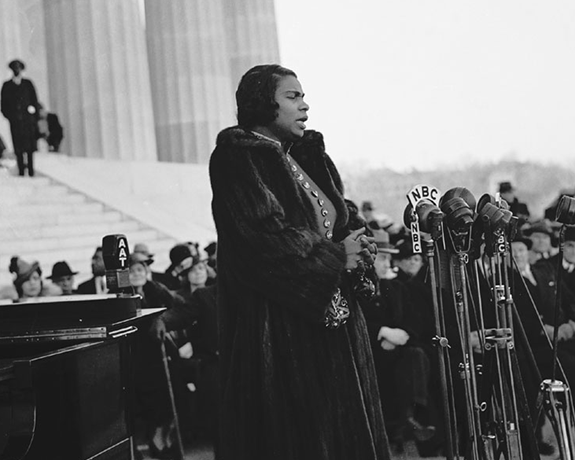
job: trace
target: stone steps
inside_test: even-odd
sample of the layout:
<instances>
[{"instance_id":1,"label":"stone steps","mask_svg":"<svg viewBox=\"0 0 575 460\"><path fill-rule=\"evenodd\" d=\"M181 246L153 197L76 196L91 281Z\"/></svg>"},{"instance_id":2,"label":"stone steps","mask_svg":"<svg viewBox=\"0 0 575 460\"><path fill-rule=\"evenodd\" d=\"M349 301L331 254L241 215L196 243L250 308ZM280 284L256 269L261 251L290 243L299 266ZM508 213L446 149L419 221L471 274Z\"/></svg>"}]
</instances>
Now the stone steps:
<instances>
[{"instance_id":1,"label":"stone steps","mask_svg":"<svg viewBox=\"0 0 575 460\"><path fill-rule=\"evenodd\" d=\"M0 178L0 252L0 289L12 283L12 277L8 270L11 257L17 255L29 262L38 261L42 267L44 277L49 276L54 263L64 260L78 273L75 281L79 283L91 277L91 258L96 247L101 245L103 236L110 234L119 233L126 235L131 249L137 243L146 243L154 255L154 271L164 271L169 265L169 251L176 241L172 238L115 210L47 177L21 178L3 174Z\"/></svg>"}]
</instances>

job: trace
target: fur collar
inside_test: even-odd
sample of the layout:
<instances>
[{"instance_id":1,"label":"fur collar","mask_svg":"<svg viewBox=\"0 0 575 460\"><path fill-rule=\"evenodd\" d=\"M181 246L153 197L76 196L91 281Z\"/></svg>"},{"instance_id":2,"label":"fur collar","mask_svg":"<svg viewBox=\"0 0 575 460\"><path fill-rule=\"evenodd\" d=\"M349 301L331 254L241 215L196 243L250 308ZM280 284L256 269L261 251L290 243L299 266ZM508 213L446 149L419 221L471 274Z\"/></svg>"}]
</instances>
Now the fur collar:
<instances>
[{"instance_id":1,"label":"fur collar","mask_svg":"<svg viewBox=\"0 0 575 460\"><path fill-rule=\"evenodd\" d=\"M339 241L347 235L348 216L348 210L343 197L344 193L342 181L333 162L326 153L323 135L319 132L312 130L306 130L303 137L294 143L290 150L290 154L304 170L317 184L332 202L336 210L338 217L334 227L334 238ZM285 158L285 153L279 145L259 137L247 130L238 126L234 126L225 129L219 133L216 143L218 147L229 148L256 149L267 155L277 153L276 159ZM287 162L285 162L287 170Z\"/></svg>"}]
</instances>

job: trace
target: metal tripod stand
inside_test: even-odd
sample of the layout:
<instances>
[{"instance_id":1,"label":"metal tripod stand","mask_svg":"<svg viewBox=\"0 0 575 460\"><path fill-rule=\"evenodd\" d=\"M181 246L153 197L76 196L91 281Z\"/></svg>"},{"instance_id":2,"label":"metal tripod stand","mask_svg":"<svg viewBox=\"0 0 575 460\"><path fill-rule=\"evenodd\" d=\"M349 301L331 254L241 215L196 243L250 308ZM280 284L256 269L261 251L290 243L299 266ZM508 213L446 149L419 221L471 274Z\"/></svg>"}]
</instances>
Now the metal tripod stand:
<instances>
[{"instance_id":1,"label":"metal tripod stand","mask_svg":"<svg viewBox=\"0 0 575 460\"><path fill-rule=\"evenodd\" d=\"M508 460L538 459L539 455L534 435L534 428L523 384L514 341L513 310L514 306L509 281L508 267L509 245L504 231L500 229L486 235L486 253L490 261L491 282L497 327L485 330L484 359L481 378L482 422L485 431L482 435L485 459L498 459L502 456ZM527 432L521 437L521 426Z\"/></svg>"}]
</instances>

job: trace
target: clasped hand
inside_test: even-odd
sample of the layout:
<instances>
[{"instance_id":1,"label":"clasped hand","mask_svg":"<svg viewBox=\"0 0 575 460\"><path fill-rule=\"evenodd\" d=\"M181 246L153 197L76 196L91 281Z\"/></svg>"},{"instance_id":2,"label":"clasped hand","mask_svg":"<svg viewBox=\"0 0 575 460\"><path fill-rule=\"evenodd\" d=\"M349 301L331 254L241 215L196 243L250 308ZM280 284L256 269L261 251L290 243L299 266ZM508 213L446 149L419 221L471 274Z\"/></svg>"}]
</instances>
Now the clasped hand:
<instances>
[{"instance_id":1,"label":"clasped hand","mask_svg":"<svg viewBox=\"0 0 575 460\"><path fill-rule=\"evenodd\" d=\"M379 331L377 338L382 348L387 351L390 351L394 349L398 346L402 346L406 344L410 337L408 333L404 330L399 328L391 328L386 326L382 326Z\"/></svg>"},{"instance_id":2,"label":"clasped hand","mask_svg":"<svg viewBox=\"0 0 575 460\"><path fill-rule=\"evenodd\" d=\"M374 238L365 235L365 228L361 228L350 233L343 241L347 256L346 269L351 270L365 266L370 266L374 264L377 251L377 246L374 242Z\"/></svg>"}]
</instances>

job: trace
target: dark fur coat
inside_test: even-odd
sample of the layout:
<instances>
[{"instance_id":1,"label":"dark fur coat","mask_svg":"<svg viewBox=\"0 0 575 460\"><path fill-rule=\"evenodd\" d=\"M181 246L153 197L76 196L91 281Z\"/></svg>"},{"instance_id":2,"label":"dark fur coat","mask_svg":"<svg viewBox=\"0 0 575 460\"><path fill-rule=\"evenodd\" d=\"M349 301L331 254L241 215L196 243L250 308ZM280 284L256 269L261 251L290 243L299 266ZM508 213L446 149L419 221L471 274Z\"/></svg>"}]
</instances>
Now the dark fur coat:
<instances>
[{"instance_id":1,"label":"dark fur coat","mask_svg":"<svg viewBox=\"0 0 575 460\"><path fill-rule=\"evenodd\" d=\"M389 459L389 455L369 341L363 316L357 304L350 298L351 316L346 325L334 330L327 329L322 323L332 295L339 285L346 292L345 266L346 254L341 240L348 234L347 223L348 216L340 176L325 151L321 134L310 131L291 148L291 154L334 204L338 215L334 230L334 241L327 240L319 230L313 205L293 177L284 154L278 146L234 126L221 132L210 161L210 174L213 192L212 209L218 233L218 306L220 318L221 388L220 438L218 460L351 460Z\"/></svg>"}]
</instances>

